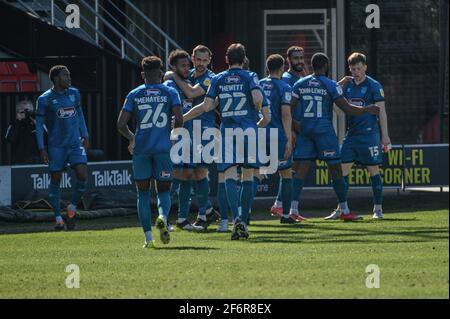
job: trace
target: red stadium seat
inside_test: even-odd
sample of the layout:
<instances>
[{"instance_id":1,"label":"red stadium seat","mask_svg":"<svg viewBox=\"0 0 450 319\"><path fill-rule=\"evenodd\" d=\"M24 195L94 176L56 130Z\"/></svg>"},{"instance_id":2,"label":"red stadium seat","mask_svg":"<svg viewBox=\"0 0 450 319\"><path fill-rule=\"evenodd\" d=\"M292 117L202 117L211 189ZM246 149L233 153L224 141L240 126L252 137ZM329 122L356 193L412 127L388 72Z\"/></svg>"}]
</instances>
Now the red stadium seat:
<instances>
[{"instance_id":1,"label":"red stadium seat","mask_svg":"<svg viewBox=\"0 0 450 319\"><path fill-rule=\"evenodd\" d=\"M30 71L27 64L25 62L21 62L17 61L19 62L8 62L8 66L10 70L11 74L21 75L22 74L30 74Z\"/></svg>"},{"instance_id":2,"label":"red stadium seat","mask_svg":"<svg viewBox=\"0 0 450 319\"><path fill-rule=\"evenodd\" d=\"M9 67L7 63L8 62L0 62L0 75L7 75L11 74Z\"/></svg>"},{"instance_id":3,"label":"red stadium seat","mask_svg":"<svg viewBox=\"0 0 450 319\"><path fill-rule=\"evenodd\" d=\"M0 92L18 92L19 90L19 84L16 77L15 76L7 75L0 75Z\"/></svg>"},{"instance_id":4,"label":"red stadium seat","mask_svg":"<svg viewBox=\"0 0 450 319\"><path fill-rule=\"evenodd\" d=\"M20 91L25 92L34 92L39 90L38 84L38 80L37 75L33 74L29 74L25 75L22 75L18 76L20 87Z\"/></svg>"},{"instance_id":5,"label":"red stadium seat","mask_svg":"<svg viewBox=\"0 0 450 319\"><path fill-rule=\"evenodd\" d=\"M39 91L38 87L38 83L34 81L21 80L20 83L20 91L23 92L34 92Z\"/></svg>"}]
</instances>

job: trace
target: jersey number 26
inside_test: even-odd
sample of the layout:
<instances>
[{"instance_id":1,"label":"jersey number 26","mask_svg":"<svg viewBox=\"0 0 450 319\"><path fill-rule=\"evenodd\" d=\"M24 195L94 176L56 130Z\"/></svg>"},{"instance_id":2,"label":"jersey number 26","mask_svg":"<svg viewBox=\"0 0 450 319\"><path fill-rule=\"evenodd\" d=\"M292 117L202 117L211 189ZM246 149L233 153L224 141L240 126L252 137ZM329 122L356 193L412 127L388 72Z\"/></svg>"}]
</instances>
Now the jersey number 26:
<instances>
[{"instance_id":1,"label":"jersey number 26","mask_svg":"<svg viewBox=\"0 0 450 319\"><path fill-rule=\"evenodd\" d=\"M147 104L140 105L138 106L139 110L146 110L146 112L140 124L140 129L146 129L151 128L154 126L159 128L164 127L168 124L167 123L168 118L166 113L162 113L162 108L164 107L164 103L159 103L161 104L158 104L154 112L151 105Z\"/></svg>"}]
</instances>

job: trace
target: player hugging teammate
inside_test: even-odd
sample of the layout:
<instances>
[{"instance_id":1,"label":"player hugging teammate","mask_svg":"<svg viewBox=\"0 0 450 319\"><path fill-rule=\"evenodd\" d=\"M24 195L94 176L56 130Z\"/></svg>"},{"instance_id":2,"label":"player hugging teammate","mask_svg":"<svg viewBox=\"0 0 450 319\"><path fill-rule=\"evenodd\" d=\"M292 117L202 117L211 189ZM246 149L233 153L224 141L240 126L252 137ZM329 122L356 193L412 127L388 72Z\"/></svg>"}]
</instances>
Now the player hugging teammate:
<instances>
[{"instance_id":1,"label":"player hugging teammate","mask_svg":"<svg viewBox=\"0 0 450 319\"><path fill-rule=\"evenodd\" d=\"M262 169L270 167L261 162L260 132L264 132L266 157L273 151L272 144L276 144L277 153L275 169L280 179L276 201L270 210L273 215L278 215L282 224L296 224L307 219L300 214L300 200L305 178L313 161L319 159L327 162L339 206L326 219L357 220L358 216L350 211L347 201L350 169L355 162L366 166L370 172L374 202L373 218L382 218L382 181L379 169L382 151L389 151L391 144L389 139L383 89L377 81L366 75L367 66L366 57L360 53L353 53L348 60L351 75L337 82L328 78L330 66L328 57L322 53L315 53L311 60L312 74L308 75L304 49L297 46L290 47L285 54L289 67L285 73L283 56L275 54L268 57L266 63L268 76L260 81L255 73L248 70L249 63L244 45L236 43L228 47L225 58L229 68L216 75L209 68L213 54L205 45L196 46L191 55L180 49L172 51L167 62L171 70L164 75L162 61L156 56L146 57L141 61L143 84L131 91L127 96L117 122L118 131L128 140L133 163L133 174L137 189L137 201L138 215L145 235L144 247L155 247L152 233L150 203L150 184L155 180L159 215L156 221L162 243L169 243L171 227L168 223L168 216L171 206L171 192L178 195L177 229L202 231L219 218L209 199L209 170L211 162L203 158L205 149L215 145L219 151L212 165L217 165L218 177L217 201L221 219L217 232L228 232L228 211L231 211L232 223L231 240L249 237L249 217L257 186L264 175ZM77 204L86 188L87 174L85 150L88 146L88 134L80 102L79 92L70 85L70 74L66 66L55 66L49 71L54 87L39 97L37 105L37 138L43 161L49 164L51 179L49 195L56 219L55 229L74 229ZM73 167L78 178L65 223L61 215L59 205L59 180L67 162ZM341 150L332 122L334 103L348 115L348 130ZM174 162L171 152L175 144L182 142L189 146L189 154L182 161ZM191 197L194 191L198 205L197 219L192 224L188 219ZM246 139L228 138L228 131L245 131ZM48 152L43 143L43 127L45 123L49 132ZM127 124L133 117L136 121L136 131L131 132ZM189 141L184 140L179 131L188 133ZM197 132L202 138L198 141L192 138ZM219 120L221 129L215 128Z\"/></svg>"}]
</instances>

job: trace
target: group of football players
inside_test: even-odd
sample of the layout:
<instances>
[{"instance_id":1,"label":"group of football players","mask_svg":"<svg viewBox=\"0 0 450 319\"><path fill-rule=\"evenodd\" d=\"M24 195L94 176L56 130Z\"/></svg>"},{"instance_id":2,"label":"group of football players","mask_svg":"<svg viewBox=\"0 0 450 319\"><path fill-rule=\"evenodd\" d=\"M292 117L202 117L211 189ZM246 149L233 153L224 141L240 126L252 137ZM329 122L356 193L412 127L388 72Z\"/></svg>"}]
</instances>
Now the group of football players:
<instances>
[{"instance_id":1,"label":"group of football players","mask_svg":"<svg viewBox=\"0 0 450 319\"><path fill-rule=\"evenodd\" d=\"M248 228L253 200L261 179L264 165L252 152L258 141L260 129L266 130L266 152L270 153L274 144L277 149L277 172L280 178L276 200L269 211L284 224L296 224L306 220L301 214L300 200L304 182L312 162L317 159L326 160L339 205L326 219L356 220L362 217L351 212L347 202L350 169L355 162L366 166L370 174L374 201L373 218L382 219L382 181L379 169L383 153L389 150L391 143L389 138L383 87L367 74L367 58L361 53L352 53L347 60L351 75L337 82L328 78L330 66L329 58L322 52L312 55L310 66L306 65L304 48L297 46L290 47L286 53L286 61L279 53L268 56L266 61L267 77L259 80L257 74L250 71L245 47L237 42L228 47L225 58L229 68L215 75L209 68L213 55L206 46L196 45L191 55L180 49L171 52L167 61L171 71L164 73L162 60L155 56L145 57L141 63L144 83L130 92L127 96L117 122L118 131L128 140L137 190L137 209L145 237L144 247L156 247L151 228L150 183L155 180L159 216L155 224L160 231L160 238L163 243L169 243L172 226L167 222L172 203L171 195L176 194L178 207L176 228L189 231L204 231L218 217L209 198L209 170L214 164L218 172L217 205L220 212L219 232L229 232L229 212L231 212L231 240L249 237ZM54 87L39 97L37 105L37 138L43 161L48 164L51 175L49 195L56 217L55 229L74 228L78 201L86 189L88 135L77 89L70 86L70 71L64 66L55 66L49 72ZM75 169L77 180L65 223L59 210L59 178L67 162ZM348 114L348 130L341 148L333 126L333 104ZM215 164L201 159L205 149L211 143L219 145L221 155ZM174 163L170 150L177 141L188 148L190 156ZM192 224L188 219L191 200L195 193L199 214ZM252 133L244 140L226 137L229 130L240 130ZM43 142L43 127L45 123L49 133L48 152ZM129 129L128 123L133 117L137 123L135 133ZM191 138L197 128L202 137L199 141ZM236 149L242 150L243 157L238 156Z\"/></svg>"}]
</instances>

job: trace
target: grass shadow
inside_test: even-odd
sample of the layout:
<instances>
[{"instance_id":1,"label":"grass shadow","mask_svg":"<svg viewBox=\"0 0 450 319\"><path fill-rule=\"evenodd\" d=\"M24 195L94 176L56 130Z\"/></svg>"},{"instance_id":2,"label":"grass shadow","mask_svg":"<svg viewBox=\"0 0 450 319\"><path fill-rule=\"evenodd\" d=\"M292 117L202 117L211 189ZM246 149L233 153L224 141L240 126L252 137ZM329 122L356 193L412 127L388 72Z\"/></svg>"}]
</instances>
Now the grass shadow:
<instances>
[{"instance_id":1,"label":"grass shadow","mask_svg":"<svg viewBox=\"0 0 450 319\"><path fill-rule=\"evenodd\" d=\"M189 246L183 246L177 247L171 246L165 247L167 246L159 246L155 249L160 250L177 250L181 251L188 250L220 250L219 248L211 247L205 247L197 246L199 247Z\"/></svg>"}]
</instances>

